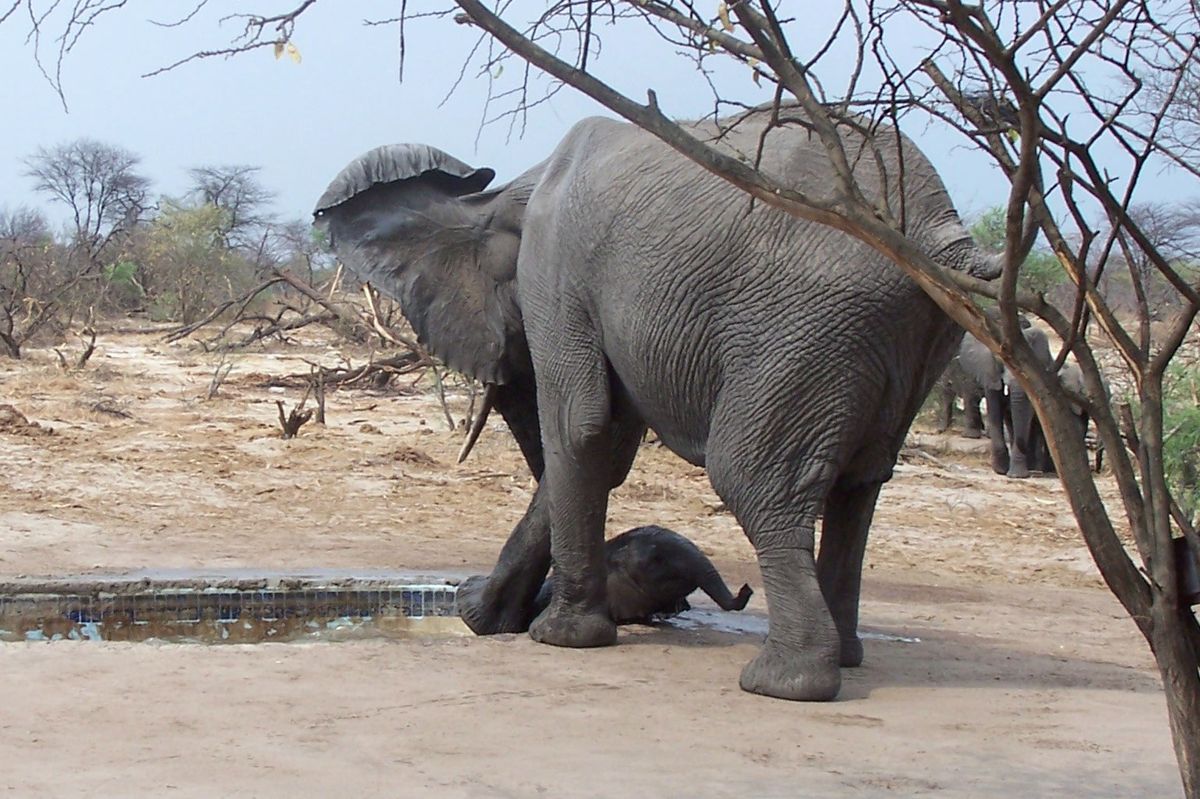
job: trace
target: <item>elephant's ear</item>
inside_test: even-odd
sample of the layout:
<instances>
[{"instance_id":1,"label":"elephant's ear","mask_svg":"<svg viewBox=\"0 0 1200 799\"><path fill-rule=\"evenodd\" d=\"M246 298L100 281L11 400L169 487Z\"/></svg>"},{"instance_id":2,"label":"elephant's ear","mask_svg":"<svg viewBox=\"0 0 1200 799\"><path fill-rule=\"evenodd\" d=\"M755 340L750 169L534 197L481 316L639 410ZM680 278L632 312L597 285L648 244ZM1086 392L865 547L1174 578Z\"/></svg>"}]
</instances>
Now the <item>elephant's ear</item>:
<instances>
[{"instance_id":1,"label":"elephant's ear","mask_svg":"<svg viewBox=\"0 0 1200 799\"><path fill-rule=\"evenodd\" d=\"M332 181L317 203L313 216L319 217L325 212L379 185L426 176L444 178L451 187L459 189L455 195L481 192L496 175L490 168L475 169L444 152L430 146L421 144L397 144L378 147L364 154L347 165Z\"/></svg>"},{"instance_id":2,"label":"elephant's ear","mask_svg":"<svg viewBox=\"0 0 1200 799\"><path fill-rule=\"evenodd\" d=\"M485 382L506 383L528 358L516 296L515 273L524 211L537 176L528 173L504 188L481 192L495 175L491 169L475 169L434 148L423 145L395 145L374 149L348 165L331 183L314 210L315 224L326 228L338 256L347 267L397 300L422 343L452 368Z\"/></svg>"}]
</instances>

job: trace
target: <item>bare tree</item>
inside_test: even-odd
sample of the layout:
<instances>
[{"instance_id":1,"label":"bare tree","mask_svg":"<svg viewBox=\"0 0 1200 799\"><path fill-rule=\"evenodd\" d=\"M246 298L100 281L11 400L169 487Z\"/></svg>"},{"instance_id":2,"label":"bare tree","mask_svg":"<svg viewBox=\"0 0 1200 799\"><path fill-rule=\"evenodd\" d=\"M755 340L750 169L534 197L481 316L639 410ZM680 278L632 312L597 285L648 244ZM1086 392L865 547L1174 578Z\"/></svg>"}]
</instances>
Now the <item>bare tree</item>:
<instances>
[{"instance_id":1,"label":"bare tree","mask_svg":"<svg viewBox=\"0 0 1200 799\"><path fill-rule=\"evenodd\" d=\"M54 319L62 295L72 287L57 280L56 248L45 219L40 213L28 208L20 208L14 211L0 209L0 343L6 356L20 358L22 345Z\"/></svg>"},{"instance_id":2,"label":"bare tree","mask_svg":"<svg viewBox=\"0 0 1200 799\"><path fill-rule=\"evenodd\" d=\"M953 319L988 345L1031 392L1082 534L1104 578L1147 640L1160 668L1183 785L1189 798L1200 796L1200 631L1182 593L1173 537L1185 537L1195 558L1200 539L1173 496L1163 472L1163 376L1200 310L1200 285L1184 276L1135 217L1139 182L1149 170L1169 166L1196 180L1200 166L1159 134L1180 102L1179 86L1192 86L1200 72L1199 10L1193 5L1138 2L991 2L986 8L953 0L846 1L841 16L822 39L804 35L804 21L786 20L773 0L721 3L716 18L703 17L691 3L655 0L625 3L555 2L534 20L503 19L478 0L456 0L467 21L484 29L509 51L490 53L485 69L515 54L559 80L580 89L758 200L796 215L837 227L889 256ZM837 180L831 187L793 187L756 168L755 158L736 159L663 116L653 91L644 105L622 95L587 71L600 23L639 19L702 60L715 51L734 58L776 86L775 106L788 99L803 108L814 136L823 143ZM921 118L948 125L991 156L1011 185L1006 209L1006 265L996 284L990 284L948 272L906 235L904 209L880 204L859 189L844 146L843 131L867 129L885 140L900 123ZM1159 337L1152 337L1147 303L1123 322L1096 289L1095 278L1116 250L1145 259L1179 297L1178 308ZM1018 290L1020 268L1040 231L1076 289L1074 307L1065 315L1034 293ZM1083 444L1071 433L1070 401L1084 401L1109 452L1124 507L1123 517L1111 517L1097 491ZM1083 370L1088 396L1072 397L1052 370L1039 363L1020 333L1018 309L1039 316L1065 342L1055 368L1070 350ZM1134 388L1134 397L1110 397L1092 348L1100 343L1116 350ZM825 63L836 46L858 52L852 73L832 75ZM984 315L980 297L998 301L997 319ZM1117 526L1126 528L1140 562L1131 559ZM1143 93L1144 75L1154 75L1160 92ZM555 54L539 45L550 38L556 42Z\"/></svg>"},{"instance_id":3,"label":"bare tree","mask_svg":"<svg viewBox=\"0 0 1200 799\"><path fill-rule=\"evenodd\" d=\"M26 160L27 175L35 180L35 189L68 208L72 221L73 245L93 267L99 265L101 253L116 239L133 228L146 209L150 182L138 172L140 158L124 148L85 138L39 150Z\"/></svg>"},{"instance_id":4,"label":"bare tree","mask_svg":"<svg viewBox=\"0 0 1200 799\"><path fill-rule=\"evenodd\" d=\"M276 263L279 267L301 276L311 285L334 276L335 260L330 249L320 234L308 221L295 220L274 226L272 238L272 252Z\"/></svg>"},{"instance_id":5,"label":"bare tree","mask_svg":"<svg viewBox=\"0 0 1200 799\"><path fill-rule=\"evenodd\" d=\"M210 165L190 169L191 187L189 194L198 202L215 206L224 213L221 232L226 247L258 256L254 260L261 260L266 250L267 238L274 220L268 209L275 196L259 179L260 167L244 165Z\"/></svg>"},{"instance_id":6,"label":"bare tree","mask_svg":"<svg viewBox=\"0 0 1200 799\"><path fill-rule=\"evenodd\" d=\"M1155 322L1177 308L1184 299L1156 269L1152 257L1137 247L1129 246L1128 238L1117 235L1118 249L1111 258L1118 269L1108 269L1104 295L1116 311L1145 315ZM1129 208L1129 213L1150 241L1154 242L1161 255L1182 275L1194 279L1199 276L1200 254L1200 203L1194 201L1186 203L1139 203ZM1114 271L1120 279L1113 281Z\"/></svg>"}]
</instances>

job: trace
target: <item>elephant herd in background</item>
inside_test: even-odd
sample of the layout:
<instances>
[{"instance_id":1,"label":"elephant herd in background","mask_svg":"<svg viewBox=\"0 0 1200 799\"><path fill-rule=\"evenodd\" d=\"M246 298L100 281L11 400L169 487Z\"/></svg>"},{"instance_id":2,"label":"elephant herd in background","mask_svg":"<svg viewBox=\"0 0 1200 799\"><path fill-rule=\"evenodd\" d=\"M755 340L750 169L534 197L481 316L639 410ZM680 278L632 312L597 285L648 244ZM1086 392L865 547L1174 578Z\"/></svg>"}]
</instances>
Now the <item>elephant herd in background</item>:
<instances>
[{"instance_id":1,"label":"elephant herd in background","mask_svg":"<svg viewBox=\"0 0 1200 799\"><path fill-rule=\"evenodd\" d=\"M1032 470L1051 474L1055 468L1046 440L1032 403L1022 386L1014 379L1000 360L981 342L967 333L942 377L938 400L938 428L943 431L951 426L957 397L961 397L964 405L964 437L979 438L986 432L990 442L991 467L995 472L1013 478L1028 478ZM1022 318L1023 336L1045 366L1051 366L1054 360L1046 334ZM1059 371L1059 379L1070 392L1085 394L1082 375L1076 363L1065 361ZM1087 434L1089 419L1083 407L1075 407L1075 414L1081 440ZM980 413L981 400L986 410Z\"/></svg>"}]
</instances>

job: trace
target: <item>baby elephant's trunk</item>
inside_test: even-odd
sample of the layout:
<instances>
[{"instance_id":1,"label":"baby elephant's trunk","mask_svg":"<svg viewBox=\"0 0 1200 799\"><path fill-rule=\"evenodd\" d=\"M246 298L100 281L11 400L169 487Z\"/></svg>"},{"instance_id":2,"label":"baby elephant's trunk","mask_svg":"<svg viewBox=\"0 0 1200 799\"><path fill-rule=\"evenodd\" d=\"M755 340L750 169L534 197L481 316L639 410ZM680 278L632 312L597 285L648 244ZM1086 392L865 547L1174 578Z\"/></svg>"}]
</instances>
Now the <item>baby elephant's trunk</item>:
<instances>
[{"instance_id":1,"label":"baby elephant's trunk","mask_svg":"<svg viewBox=\"0 0 1200 799\"><path fill-rule=\"evenodd\" d=\"M744 609L753 593L752 589L747 584L743 585L736 596L732 594L716 569L714 568L703 575L698 584L701 589L725 611L739 611Z\"/></svg>"}]
</instances>

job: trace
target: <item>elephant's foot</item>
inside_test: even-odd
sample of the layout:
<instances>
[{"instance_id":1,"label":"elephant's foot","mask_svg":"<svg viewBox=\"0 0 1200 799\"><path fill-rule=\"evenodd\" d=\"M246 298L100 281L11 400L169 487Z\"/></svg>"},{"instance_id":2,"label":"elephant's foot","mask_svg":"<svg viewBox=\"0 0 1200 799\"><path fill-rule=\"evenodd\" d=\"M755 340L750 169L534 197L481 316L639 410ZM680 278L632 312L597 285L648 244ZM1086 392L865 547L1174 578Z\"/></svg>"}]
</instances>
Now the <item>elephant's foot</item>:
<instances>
[{"instance_id":1,"label":"elephant's foot","mask_svg":"<svg viewBox=\"0 0 1200 799\"><path fill-rule=\"evenodd\" d=\"M840 667L857 667L862 664L864 657L864 648L861 639L856 635L850 639L842 638L841 643L839 662Z\"/></svg>"},{"instance_id":2,"label":"elephant's foot","mask_svg":"<svg viewBox=\"0 0 1200 799\"><path fill-rule=\"evenodd\" d=\"M527 630L532 609L503 602L503 597L497 597L494 592L488 590L490 586L490 577L479 575L468 578L459 585L456 594L459 615L470 629L478 635L489 635L503 633L515 633Z\"/></svg>"},{"instance_id":3,"label":"elephant's foot","mask_svg":"<svg viewBox=\"0 0 1200 799\"><path fill-rule=\"evenodd\" d=\"M996 474L1003 475L1008 475L1010 470L1009 458L1007 453L999 454L993 453L991 460L992 469Z\"/></svg>"},{"instance_id":4,"label":"elephant's foot","mask_svg":"<svg viewBox=\"0 0 1200 799\"><path fill-rule=\"evenodd\" d=\"M775 646L768 637L761 651L741 672L740 685L743 690L768 696L797 701L828 701L837 697L841 684L841 677L839 667L828 654L815 655L811 653L788 650Z\"/></svg>"},{"instance_id":5,"label":"elephant's foot","mask_svg":"<svg viewBox=\"0 0 1200 799\"><path fill-rule=\"evenodd\" d=\"M617 626L606 610L595 610L582 613L573 612L554 601L537 617L529 627L529 634L536 641L551 645L574 648L583 648L607 646L615 644L617 637Z\"/></svg>"},{"instance_id":6,"label":"elephant's foot","mask_svg":"<svg viewBox=\"0 0 1200 799\"><path fill-rule=\"evenodd\" d=\"M963 430L962 435L963 438L972 439L981 439L983 436L983 430L968 428Z\"/></svg>"},{"instance_id":7,"label":"elephant's foot","mask_svg":"<svg viewBox=\"0 0 1200 799\"><path fill-rule=\"evenodd\" d=\"M1030 472L1026 466L1017 464L1012 464L1007 471L1007 477L1015 479L1026 479L1030 477Z\"/></svg>"}]
</instances>

